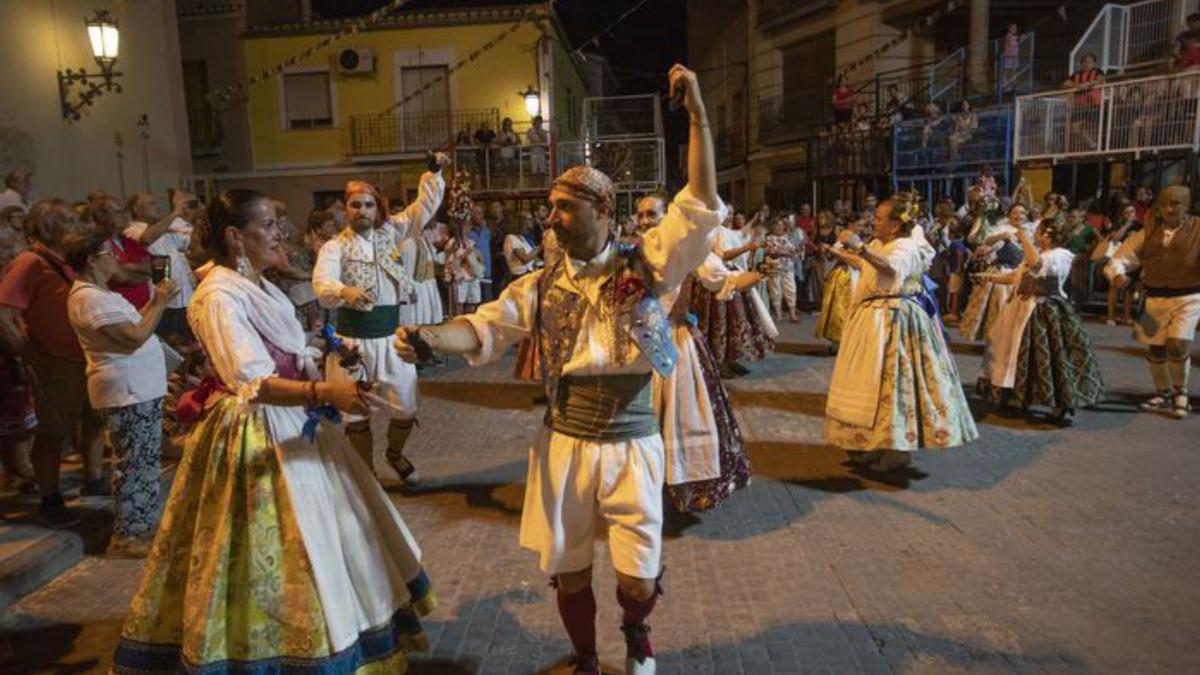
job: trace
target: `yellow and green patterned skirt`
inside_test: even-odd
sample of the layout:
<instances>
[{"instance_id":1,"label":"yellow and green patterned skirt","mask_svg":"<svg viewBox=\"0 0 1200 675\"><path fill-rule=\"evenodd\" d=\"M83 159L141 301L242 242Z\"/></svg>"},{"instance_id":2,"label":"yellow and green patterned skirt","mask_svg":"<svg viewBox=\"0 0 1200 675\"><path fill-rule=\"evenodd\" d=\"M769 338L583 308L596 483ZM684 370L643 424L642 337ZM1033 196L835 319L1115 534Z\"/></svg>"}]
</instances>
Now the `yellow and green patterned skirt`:
<instances>
[{"instance_id":1,"label":"yellow and green patterned skirt","mask_svg":"<svg viewBox=\"0 0 1200 675\"><path fill-rule=\"evenodd\" d=\"M281 459L302 439L294 436L284 443L275 442L280 426L288 437L298 429L284 413L303 416L296 410L255 406L245 413L232 395L216 403L191 434L113 661L115 673L403 673L407 667L406 652L427 648L419 619L436 604L419 563L405 565L389 559L385 565L410 571L391 595L404 597L388 620L354 630L338 649L328 625L328 602L337 597L327 589L323 600L310 555L313 542L305 543L294 500L306 498L311 484L292 490ZM351 482L360 474L326 458L320 470L333 474L328 483L379 509L374 496L363 497ZM336 447L340 428L331 426L318 433L317 443ZM345 548L344 542L326 541L318 546ZM365 595L389 590L363 589ZM344 584L353 585L354 574Z\"/></svg>"},{"instance_id":2,"label":"yellow and green patterned skirt","mask_svg":"<svg viewBox=\"0 0 1200 675\"><path fill-rule=\"evenodd\" d=\"M852 273L847 265L839 263L831 271L825 281L821 308L815 336L837 343L841 341L844 324L849 313L852 291Z\"/></svg>"}]
</instances>

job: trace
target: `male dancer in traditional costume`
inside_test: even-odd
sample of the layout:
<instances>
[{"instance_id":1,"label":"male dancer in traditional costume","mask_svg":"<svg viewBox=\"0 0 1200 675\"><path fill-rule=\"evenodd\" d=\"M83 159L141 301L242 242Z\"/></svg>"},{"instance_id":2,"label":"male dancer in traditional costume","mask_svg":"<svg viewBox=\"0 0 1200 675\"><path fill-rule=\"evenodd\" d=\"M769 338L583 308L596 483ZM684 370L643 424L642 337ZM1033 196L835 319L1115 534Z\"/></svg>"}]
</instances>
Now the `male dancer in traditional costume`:
<instances>
[{"instance_id":1,"label":"male dancer in traditional costume","mask_svg":"<svg viewBox=\"0 0 1200 675\"><path fill-rule=\"evenodd\" d=\"M386 399L387 431L387 462L406 484L416 484L420 477L412 463L401 453L415 423L417 408L417 374L414 365L404 362L391 347L392 336L400 321L400 305L416 301L416 284L400 261L402 239L421 236L423 225L433 217L441 202L445 187L440 168L451 163L446 155L439 153L431 160L430 169L421 176L418 199L390 219L385 197L369 182L354 180L347 183L345 197L347 225L338 236L323 244L313 271L313 283L322 307L337 308L337 332L360 353L357 364L334 352L326 361L326 379L334 383L348 379L378 383L376 392ZM373 438L370 415L347 417L346 434L358 455L373 469Z\"/></svg>"},{"instance_id":2,"label":"male dancer in traditional costume","mask_svg":"<svg viewBox=\"0 0 1200 675\"><path fill-rule=\"evenodd\" d=\"M1141 266L1146 300L1144 312L1135 329L1136 338L1148 347L1147 360L1157 394L1141 404L1142 410L1167 413L1178 419L1186 418L1190 411L1188 384L1190 369L1190 353L1200 315L1200 218L1188 214L1191 198L1190 188L1172 185L1161 191L1143 228L1125 240L1105 268L1105 274L1118 289L1129 284L1127 273Z\"/></svg>"},{"instance_id":3,"label":"male dancer in traditional costume","mask_svg":"<svg viewBox=\"0 0 1200 675\"><path fill-rule=\"evenodd\" d=\"M614 205L612 180L594 168L580 166L569 169L552 184L550 223L565 256L552 265L514 281L497 300L441 326L400 329L395 346L408 361L416 360L418 347L466 356L473 365L494 360L527 335L537 340L549 402L548 412L531 450L520 540L523 546L540 552L541 568L554 577L560 614L575 649L575 674L599 673L595 637L596 604L591 584L596 519L606 521L627 648L626 673L654 673L654 660L646 622L660 592L664 461L663 442L652 400L652 372L670 373L676 358L668 317L660 299L676 290L686 276L706 259L708 234L724 219L726 209L717 195L711 134L694 72L678 65L669 72L671 91L682 94L691 119L687 186L675 198L661 224L644 234L640 247L620 246L610 229Z\"/></svg>"}]
</instances>

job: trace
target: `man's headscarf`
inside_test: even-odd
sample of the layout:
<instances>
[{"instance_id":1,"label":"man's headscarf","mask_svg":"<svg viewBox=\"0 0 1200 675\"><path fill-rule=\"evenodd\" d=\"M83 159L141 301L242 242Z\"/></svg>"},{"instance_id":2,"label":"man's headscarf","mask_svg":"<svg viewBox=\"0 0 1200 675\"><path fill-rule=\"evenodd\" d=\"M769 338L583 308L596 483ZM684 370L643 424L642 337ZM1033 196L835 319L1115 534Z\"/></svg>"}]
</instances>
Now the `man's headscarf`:
<instances>
[{"instance_id":1,"label":"man's headscarf","mask_svg":"<svg viewBox=\"0 0 1200 675\"><path fill-rule=\"evenodd\" d=\"M372 195L375 200L377 209L373 226L377 227L383 224L389 216L389 206L387 198L372 184L368 182L360 180L349 180L346 185L344 195L344 202L348 204L353 194L366 193Z\"/></svg>"},{"instance_id":2,"label":"man's headscarf","mask_svg":"<svg viewBox=\"0 0 1200 675\"><path fill-rule=\"evenodd\" d=\"M577 198L590 201L597 205L607 205L609 213L613 212L615 208L615 188L611 179L600 170L588 166L580 165L569 168L553 181L552 189L560 190Z\"/></svg>"}]
</instances>

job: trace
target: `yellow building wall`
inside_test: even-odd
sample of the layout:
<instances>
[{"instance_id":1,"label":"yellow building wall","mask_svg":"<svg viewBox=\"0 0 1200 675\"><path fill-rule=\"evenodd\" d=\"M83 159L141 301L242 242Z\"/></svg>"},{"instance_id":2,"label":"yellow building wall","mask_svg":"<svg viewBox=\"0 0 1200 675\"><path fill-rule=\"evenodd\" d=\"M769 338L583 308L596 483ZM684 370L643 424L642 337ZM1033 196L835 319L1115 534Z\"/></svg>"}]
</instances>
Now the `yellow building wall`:
<instances>
[{"instance_id":1,"label":"yellow building wall","mask_svg":"<svg viewBox=\"0 0 1200 675\"><path fill-rule=\"evenodd\" d=\"M253 85L248 91L251 141L256 169L328 165L344 162L349 152L349 121L352 116L381 113L397 101L395 51L453 49L450 66L494 38L511 24L496 24L447 26L364 32L343 39L325 50L295 64L297 70L328 66L333 90L334 127L314 129L285 129L282 114L282 79L277 76ZM448 78L451 109L499 108L500 118L511 117L518 128L526 127L530 119L520 92L530 85L537 86L536 44L543 33L534 25L526 22L515 32ZM247 75L258 73L281 62L322 39L316 35L278 37L252 37L243 40ZM344 77L337 75L335 56L347 47L373 47L377 68L373 77ZM443 59L430 57L428 65L446 63Z\"/></svg>"}]
</instances>

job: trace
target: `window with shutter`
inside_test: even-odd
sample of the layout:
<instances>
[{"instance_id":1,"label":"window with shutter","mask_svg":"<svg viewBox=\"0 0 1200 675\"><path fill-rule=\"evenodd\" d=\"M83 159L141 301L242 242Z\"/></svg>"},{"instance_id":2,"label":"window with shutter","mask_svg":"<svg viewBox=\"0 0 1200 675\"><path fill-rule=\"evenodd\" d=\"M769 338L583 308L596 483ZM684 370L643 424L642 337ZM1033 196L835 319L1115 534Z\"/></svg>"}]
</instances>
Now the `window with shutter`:
<instances>
[{"instance_id":1,"label":"window with shutter","mask_svg":"<svg viewBox=\"0 0 1200 675\"><path fill-rule=\"evenodd\" d=\"M286 127L290 129L328 127L333 126L332 102L330 96L330 85L329 72L287 73L283 74L283 85Z\"/></svg>"}]
</instances>

